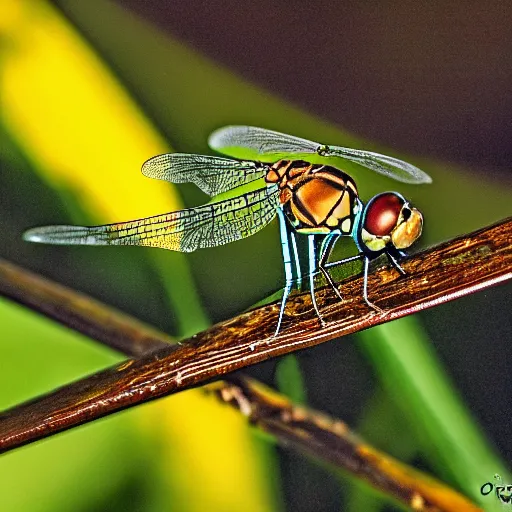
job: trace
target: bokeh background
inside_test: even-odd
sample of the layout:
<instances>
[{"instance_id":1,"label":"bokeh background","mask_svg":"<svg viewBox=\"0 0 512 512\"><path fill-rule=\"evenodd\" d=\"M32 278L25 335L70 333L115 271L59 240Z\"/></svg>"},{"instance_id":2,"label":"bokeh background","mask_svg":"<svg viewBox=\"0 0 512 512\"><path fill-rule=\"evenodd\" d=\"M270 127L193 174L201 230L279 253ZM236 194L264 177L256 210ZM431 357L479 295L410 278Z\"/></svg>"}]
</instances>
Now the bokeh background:
<instances>
[{"instance_id":1,"label":"bokeh background","mask_svg":"<svg viewBox=\"0 0 512 512\"><path fill-rule=\"evenodd\" d=\"M179 337L189 335L245 309L281 287L283 277L275 224L247 240L186 256L157 249L30 246L19 235L28 227L51 223L105 223L138 218L204 202L206 197L192 186L175 187L142 177L139 166L149 157L166 151L207 152L206 135L223 124L256 124L328 143L373 149L405 158L426 170L434 179L432 186L410 187L371 175L353 165L342 165L356 178L363 199L390 187L407 195L426 215L426 230L418 249L495 222L511 214L511 93L512 8L503 2L477 3L410 2L352 3L290 1L250 2L66 0L2 0L0 14L0 255L113 305ZM498 472L506 481L512 451L507 400L510 395L511 286L505 285L408 318L249 369L251 374L298 400L345 420L371 444L438 477L490 510L498 505L493 496L481 497L480 487ZM345 475L285 449L247 426L237 414L194 390L131 410L3 456L0 462L0 506L2 511L188 510L348 510L397 510L397 506ZM0 303L0 408L8 407L119 361L122 356L3 299Z\"/></svg>"}]
</instances>

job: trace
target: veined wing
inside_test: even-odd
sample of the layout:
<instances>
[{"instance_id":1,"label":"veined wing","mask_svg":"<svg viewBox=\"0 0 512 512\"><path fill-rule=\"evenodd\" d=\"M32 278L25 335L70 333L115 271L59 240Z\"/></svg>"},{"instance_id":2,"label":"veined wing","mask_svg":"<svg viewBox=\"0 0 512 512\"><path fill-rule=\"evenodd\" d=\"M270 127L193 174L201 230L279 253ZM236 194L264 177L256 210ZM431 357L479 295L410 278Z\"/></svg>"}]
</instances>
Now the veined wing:
<instances>
[{"instance_id":1,"label":"veined wing","mask_svg":"<svg viewBox=\"0 0 512 512\"><path fill-rule=\"evenodd\" d=\"M31 229L25 232L23 238L28 241L53 244L70 245L80 244L87 245L133 245L159 247L182 252L190 252L200 248L212 247L236 241L254 234L263 228L275 217L278 204L278 187L274 185L219 202L137 220L94 227L70 226L45 226Z\"/></svg>"},{"instance_id":2,"label":"veined wing","mask_svg":"<svg viewBox=\"0 0 512 512\"><path fill-rule=\"evenodd\" d=\"M213 196L251 182L259 178L264 177L268 169L268 165L251 161L240 161L220 157L191 154L174 153L155 156L144 163L142 167L142 173L146 176L175 183L194 183L208 195Z\"/></svg>"},{"instance_id":3,"label":"veined wing","mask_svg":"<svg viewBox=\"0 0 512 512\"><path fill-rule=\"evenodd\" d=\"M229 154L229 148L242 147L254 150L261 154L272 154L281 155L293 153L307 154L312 153L328 157L335 156L344 158L398 181L417 184L432 182L431 178L422 170L404 161L388 156L373 152L337 146L329 146L301 138L262 128L247 126L229 126L218 129L209 136L209 147L225 154Z\"/></svg>"}]
</instances>

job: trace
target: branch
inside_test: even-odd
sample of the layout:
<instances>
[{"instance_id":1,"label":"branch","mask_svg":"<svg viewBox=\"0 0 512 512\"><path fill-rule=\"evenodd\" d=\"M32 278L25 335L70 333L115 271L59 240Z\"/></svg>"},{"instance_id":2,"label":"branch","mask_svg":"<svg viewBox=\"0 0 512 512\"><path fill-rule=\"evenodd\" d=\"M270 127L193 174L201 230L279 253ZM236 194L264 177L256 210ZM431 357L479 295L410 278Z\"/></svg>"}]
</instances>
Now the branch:
<instances>
[{"instance_id":1,"label":"branch","mask_svg":"<svg viewBox=\"0 0 512 512\"><path fill-rule=\"evenodd\" d=\"M229 377L229 382L222 382L210 387L225 401L235 406L261 428L276 436L280 442L293 445L300 450L343 468L417 510L478 510L473 505L451 490L362 443L351 433L346 425L315 412L291 405L287 400L249 379ZM0 292L9 297L130 355L137 355L166 346L171 338L96 301L6 263L0 262ZM500 257L505 268L511 256L497 236L499 225L430 252L444 250L443 266L459 265L470 260L473 264L483 256L493 254ZM488 261L480 280L472 279L471 292L507 278L500 276L502 267ZM11 432L10 438L0 438L0 445L6 450L25 443L56 431L50 428L47 432L40 428L33 437L27 439L22 432ZM31 410L33 403L13 409L2 416L0 431L5 433L5 423L20 413L22 418L27 407ZM501 224L505 240L510 229L510 222ZM84 421L87 417L78 405L74 410ZM97 406L102 406L103 398L100 393ZM69 425L60 425L59 430L70 427L76 422ZM72 413L73 404L69 404L68 413ZM427 258L428 252L416 258ZM35 408L42 412L40 404ZM490 271L490 275L485 276L485 271ZM120 365L121 372L126 365ZM81 388L95 389L91 386Z\"/></svg>"},{"instance_id":2,"label":"branch","mask_svg":"<svg viewBox=\"0 0 512 512\"><path fill-rule=\"evenodd\" d=\"M200 385L238 369L281 355L312 346L337 337L402 317L494 285L511 278L512 248L509 242L512 237L512 219L433 248L408 259L403 266L408 275L398 280L395 271L385 268L376 271L369 280L370 290L378 290L381 298L375 302L386 311L378 314L368 309L361 297L362 281L360 277L348 280L343 287L346 300L340 303L330 289L324 288L318 291L318 303L328 324L321 329L311 307L310 295L298 295L289 301L288 313L296 320L276 338L272 338L277 319L279 304L266 305L214 326L176 346L165 347L136 359L132 359L4 412L0 417L0 451L4 451L112 413L131 406ZM25 300L8 285L3 284L0 291L19 302ZM84 321L84 314L75 319L77 323ZM10 279L4 270L2 280Z\"/></svg>"},{"instance_id":3,"label":"branch","mask_svg":"<svg viewBox=\"0 0 512 512\"><path fill-rule=\"evenodd\" d=\"M414 510L419 512L450 511L457 512L461 511L474 512L481 510L462 496L440 482L402 463L364 443L354 434L344 422L311 410L291 404L287 399L250 378L232 379L227 383L223 384L217 392L221 399L235 407L248 417L252 423L278 439L281 444L294 447L298 450L337 467L345 469L358 479L362 480Z\"/></svg>"},{"instance_id":4,"label":"branch","mask_svg":"<svg viewBox=\"0 0 512 512\"><path fill-rule=\"evenodd\" d=\"M175 341L165 334L133 318L86 295L56 283L19 267L0 258L0 294L49 317L89 337L128 355L137 357L168 346Z\"/></svg>"}]
</instances>

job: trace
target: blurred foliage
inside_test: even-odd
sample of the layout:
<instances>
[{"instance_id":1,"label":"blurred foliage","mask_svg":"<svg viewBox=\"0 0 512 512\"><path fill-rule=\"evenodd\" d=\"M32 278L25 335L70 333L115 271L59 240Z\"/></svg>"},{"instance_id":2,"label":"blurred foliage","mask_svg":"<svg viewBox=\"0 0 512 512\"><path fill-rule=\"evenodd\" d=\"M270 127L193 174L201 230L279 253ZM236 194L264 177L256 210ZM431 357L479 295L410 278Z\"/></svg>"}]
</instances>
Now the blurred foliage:
<instances>
[{"instance_id":1,"label":"blurred foliage","mask_svg":"<svg viewBox=\"0 0 512 512\"><path fill-rule=\"evenodd\" d=\"M281 358L280 359L276 369L275 381L280 391L291 399L295 404L305 404L307 401L305 385L298 360L294 353Z\"/></svg>"},{"instance_id":2,"label":"blurred foliage","mask_svg":"<svg viewBox=\"0 0 512 512\"><path fill-rule=\"evenodd\" d=\"M19 224L26 216L28 198L38 197L37 190L51 187L66 199L46 201L47 210L42 210L45 202L29 201L37 214L29 222L41 223L60 213L57 222L106 222L132 215L141 216L182 207L176 192L127 169L138 167L149 156L169 149L121 85L59 13L44 2L11 2L3 6L7 13L2 26L2 96L4 103L2 123L5 128L4 146L7 150L2 161L2 175L17 197L11 211ZM267 448L255 439L242 418L198 391L192 391L173 401L161 402L131 415L140 435L154 437L159 451L152 463L115 465L104 485L115 487L126 481L125 472L143 466L139 488L153 468L161 483L155 495L139 503L143 508L155 500L155 511L173 506L180 510L203 510L210 507L227 510L264 510L271 507L271 485L262 477ZM104 298L146 319L156 310L160 318L172 317L168 327L178 334L191 334L207 325L185 257L179 253L165 260L158 251L133 253L135 261L114 252L100 257L101 263L85 260L87 251L72 251L67 255L74 263L60 267L57 263L65 255L32 265L44 253L35 248L21 247L15 251L7 249L4 255L37 268L61 281ZM17 452L6 457L3 470L15 477L14 466L20 458ZM82 498L81 508L89 508L94 500L85 486L74 498ZM34 492L30 496L42 508L53 509L52 500L41 501ZM76 446L94 461L93 450L76 439ZM15 180L21 171L19 164L23 166L26 187L23 191ZM225 478L233 484L226 493L218 493ZM212 417L205 429L203 413L209 409ZM63 456L54 463L62 470L68 463ZM22 503L13 502L11 510L20 510ZM98 442L89 430L91 447ZM156 300L150 288L161 289ZM32 331L21 331L17 336L30 336ZM20 465L18 475L19 480L26 469ZM69 377L52 384L63 384L73 378ZM123 283L114 286L109 276ZM18 243L18 230L10 237ZM68 213L66 207L71 203L76 205ZM115 493L121 500L125 504L123 493ZM11 387L16 377L10 374Z\"/></svg>"},{"instance_id":3,"label":"blurred foliage","mask_svg":"<svg viewBox=\"0 0 512 512\"><path fill-rule=\"evenodd\" d=\"M375 147L259 90L155 29L128 11L105 0L55 2L59 9L44 1L5 0L0 8L0 172L2 245L0 255L88 293L176 335L187 335L203 328L210 322L233 315L280 287L282 276L277 227L273 225L245 241L186 256L156 249L30 246L19 239L24 228L45 223L90 223L128 220L205 202L205 195L191 186L174 187L143 177L138 170L145 159L173 148L186 152L207 152L206 135L223 124L255 124L335 144L369 148L393 154L392 150ZM360 484L355 487L301 457L276 448L249 430L242 418L194 390L101 421L5 456L0 471L3 510L280 510L340 509L379 510L384 502ZM334 414L355 426L361 421L368 441L406 461L415 462L491 509L493 497L480 497L480 486L496 472L505 474L491 447L494 441L503 450L512 450L498 435L509 431L509 417L486 403L503 393L506 384L490 371L499 368L511 337L510 288L481 294L422 315L423 325L412 318L367 331L363 336L364 358L356 338L345 338L282 360L252 368L250 373L268 382L275 380L288 395ZM119 357L74 333L7 302L0 302L2 371L1 404L3 408L111 364ZM423 246L481 227L510 214L511 189L484 178L444 164L407 158L433 176L433 186L417 187L393 183L350 164L338 162L357 179L363 199L392 186L421 208L427 220ZM443 358L461 390L482 419L494 414L484 434L477 428L443 369ZM440 359L429 346L429 335L442 355ZM478 402L483 388L491 391Z\"/></svg>"},{"instance_id":4,"label":"blurred foliage","mask_svg":"<svg viewBox=\"0 0 512 512\"><path fill-rule=\"evenodd\" d=\"M437 472L447 476L468 494L471 489L478 489L493 471L503 472L507 471L482 439L481 433L462 404L452 384L442 370L431 347L414 318L408 317L398 322L388 323L373 331L361 332L362 346L372 361L378 360L377 370L384 387L393 401L404 416L411 415L410 421L419 451L417 455L426 456ZM478 498L475 491L474 499Z\"/></svg>"}]
</instances>

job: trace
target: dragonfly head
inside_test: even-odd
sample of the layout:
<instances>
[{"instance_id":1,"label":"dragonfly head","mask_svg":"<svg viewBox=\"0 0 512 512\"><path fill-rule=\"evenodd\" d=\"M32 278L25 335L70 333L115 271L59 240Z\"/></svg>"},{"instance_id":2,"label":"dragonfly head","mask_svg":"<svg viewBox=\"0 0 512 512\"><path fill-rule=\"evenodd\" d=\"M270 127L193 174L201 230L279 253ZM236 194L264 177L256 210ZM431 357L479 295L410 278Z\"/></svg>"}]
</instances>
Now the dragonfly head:
<instances>
[{"instance_id":1,"label":"dragonfly head","mask_svg":"<svg viewBox=\"0 0 512 512\"><path fill-rule=\"evenodd\" d=\"M360 241L365 251L378 252L384 250L388 245L398 249L405 249L411 246L421 235L423 223L422 214L408 203L401 195L395 192L385 192L372 198L365 207L361 224Z\"/></svg>"}]
</instances>

